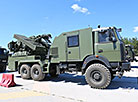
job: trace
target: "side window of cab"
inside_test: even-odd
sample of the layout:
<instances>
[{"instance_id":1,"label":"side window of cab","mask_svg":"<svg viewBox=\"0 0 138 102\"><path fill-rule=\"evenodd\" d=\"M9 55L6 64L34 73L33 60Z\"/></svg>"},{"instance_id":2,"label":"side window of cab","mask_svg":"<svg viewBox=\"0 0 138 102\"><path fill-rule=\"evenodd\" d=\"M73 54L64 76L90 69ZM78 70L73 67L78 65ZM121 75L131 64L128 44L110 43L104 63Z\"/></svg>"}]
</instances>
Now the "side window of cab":
<instances>
[{"instance_id":1,"label":"side window of cab","mask_svg":"<svg viewBox=\"0 0 138 102\"><path fill-rule=\"evenodd\" d=\"M75 47L79 46L79 35L72 35L74 36L69 36L67 37L68 47Z\"/></svg>"},{"instance_id":2,"label":"side window of cab","mask_svg":"<svg viewBox=\"0 0 138 102\"><path fill-rule=\"evenodd\" d=\"M101 43L106 43L111 42L111 38L114 37L115 39L115 36L113 30L109 29L111 30L106 30L102 32L99 32L98 35L98 42Z\"/></svg>"}]
</instances>

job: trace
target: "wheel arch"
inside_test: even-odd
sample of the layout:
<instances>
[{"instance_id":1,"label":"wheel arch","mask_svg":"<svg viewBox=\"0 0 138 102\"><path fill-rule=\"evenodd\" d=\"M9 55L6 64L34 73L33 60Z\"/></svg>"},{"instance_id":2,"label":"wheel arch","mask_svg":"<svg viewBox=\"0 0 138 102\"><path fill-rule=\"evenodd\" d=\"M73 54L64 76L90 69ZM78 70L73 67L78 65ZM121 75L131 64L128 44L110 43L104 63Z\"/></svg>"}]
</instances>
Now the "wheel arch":
<instances>
[{"instance_id":1,"label":"wheel arch","mask_svg":"<svg viewBox=\"0 0 138 102\"><path fill-rule=\"evenodd\" d=\"M83 74L84 74L86 70L91 64L98 63L105 65L106 67L110 69L111 67L110 63L109 63L108 59L103 56L98 56L98 57L94 55L90 56L89 56L86 58L85 59L83 62L82 69Z\"/></svg>"}]
</instances>

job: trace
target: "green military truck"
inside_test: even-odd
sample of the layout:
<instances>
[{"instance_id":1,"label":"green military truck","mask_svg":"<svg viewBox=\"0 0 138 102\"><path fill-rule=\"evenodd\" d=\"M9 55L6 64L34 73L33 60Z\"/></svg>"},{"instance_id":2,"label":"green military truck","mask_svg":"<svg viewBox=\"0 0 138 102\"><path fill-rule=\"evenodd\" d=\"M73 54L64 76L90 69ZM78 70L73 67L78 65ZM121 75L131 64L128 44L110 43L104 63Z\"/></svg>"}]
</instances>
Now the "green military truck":
<instances>
[{"instance_id":1,"label":"green military truck","mask_svg":"<svg viewBox=\"0 0 138 102\"><path fill-rule=\"evenodd\" d=\"M135 57L134 48L135 47L129 44L127 44L126 46L125 44L126 54L126 58L129 62L133 62L134 61L138 62L138 61Z\"/></svg>"},{"instance_id":2,"label":"green military truck","mask_svg":"<svg viewBox=\"0 0 138 102\"><path fill-rule=\"evenodd\" d=\"M8 60L8 51L4 48L0 47L0 72L5 72L6 70L6 68Z\"/></svg>"},{"instance_id":3,"label":"green military truck","mask_svg":"<svg viewBox=\"0 0 138 102\"><path fill-rule=\"evenodd\" d=\"M124 71L129 71L131 70L130 63L126 61L125 46L121 38L117 28L113 27L108 27L102 28L98 27L97 29L88 28L67 32L65 32L54 38L53 43L51 43L49 39L51 38L50 34L46 35L42 35L30 37L29 38L21 35L15 34L14 37L18 40L15 42L11 41L8 45L10 51L14 53L9 57L9 68L14 71L18 71L21 75L22 78L25 79L32 78L32 79L37 81L42 80L44 79L45 75L49 74L50 76L55 77L62 73L67 72L75 71L80 72L85 75L85 78L87 82L92 88L96 88L101 89L108 87L111 81L115 76L119 76L120 77L123 75Z\"/></svg>"}]
</instances>

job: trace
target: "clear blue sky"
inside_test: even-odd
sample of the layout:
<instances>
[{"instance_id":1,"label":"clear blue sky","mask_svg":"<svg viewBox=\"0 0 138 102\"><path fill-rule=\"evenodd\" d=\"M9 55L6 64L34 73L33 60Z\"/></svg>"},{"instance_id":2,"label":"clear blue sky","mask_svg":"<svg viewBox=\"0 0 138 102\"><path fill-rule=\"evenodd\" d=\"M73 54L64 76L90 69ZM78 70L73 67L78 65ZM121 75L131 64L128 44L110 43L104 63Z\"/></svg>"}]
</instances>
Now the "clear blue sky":
<instances>
[{"instance_id":1,"label":"clear blue sky","mask_svg":"<svg viewBox=\"0 0 138 102\"><path fill-rule=\"evenodd\" d=\"M13 40L13 35L16 34L20 34L28 36L42 34L47 33L51 33L53 37L53 38L63 32L78 29L85 28L89 25L93 28L97 28L98 23L99 24L104 27L105 26L111 26L122 27L124 31L120 34L124 37L138 37L138 0L0 0L0 46L7 47L8 42L12 40Z\"/></svg>"}]
</instances>

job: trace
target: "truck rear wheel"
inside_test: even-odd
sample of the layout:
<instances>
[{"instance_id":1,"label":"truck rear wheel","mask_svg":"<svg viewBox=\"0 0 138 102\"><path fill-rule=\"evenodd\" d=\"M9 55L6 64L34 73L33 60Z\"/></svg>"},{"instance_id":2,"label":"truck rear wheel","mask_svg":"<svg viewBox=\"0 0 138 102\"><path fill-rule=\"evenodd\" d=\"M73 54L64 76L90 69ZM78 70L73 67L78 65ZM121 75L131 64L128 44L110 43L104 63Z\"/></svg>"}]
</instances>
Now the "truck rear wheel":
<instances>
[{"instance_id":1,"label":"truck rear wheel","mask_svg":"<svg viewBox=\"0 0 138 102\"><path fill-rule=\"evenodd\" d=\"M23 64L20 69L20 73L22 78L25 79L29 79L31 77L30 72L30 66L26 64Z\"/></svg>"},{"instance_id":2,"label":"truck rear wheel","mask_svg":"<svg viewBox=\"0 0 138 102\"><path fill-rule=\"evenodd\" d=\"M31 69L31 76L33 80L38 81L43 80L45 78L45 74L43 73L42 72L42 67L41 69L40 65L36 64L34 64Z\"/></svg>"},{"instance_id":3,"label":"truck rear wheel","mask_svg":"<svg viewBox=\"0 0 138 102\"><path fill-rule=\"evenodd\" d=\"M6 70L6 65L0 65L0 72L5 72Z\"/></svg>"},{"instance_id":4,"label":"truck rear wheel","mask_svg":"<svg viewBox=\"0 0 138 102\"><path fill-rule=\"evenodd\" d=\"M110 72L104 65L100 64L93 64L89 66L86 71L85 78L87 82L92 88L103 89L105 88L110 84L111 80L111 76Z\"/></svg>"}]
</instances>

